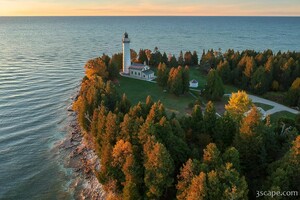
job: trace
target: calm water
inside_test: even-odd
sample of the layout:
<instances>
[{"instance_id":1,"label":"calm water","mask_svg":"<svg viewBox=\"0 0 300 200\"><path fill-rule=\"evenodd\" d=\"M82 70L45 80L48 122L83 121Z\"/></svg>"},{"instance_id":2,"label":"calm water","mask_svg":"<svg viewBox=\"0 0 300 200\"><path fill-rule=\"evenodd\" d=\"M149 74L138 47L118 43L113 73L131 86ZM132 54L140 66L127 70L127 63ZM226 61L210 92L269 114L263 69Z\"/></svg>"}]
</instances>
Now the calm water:
<instances>
[{"instance_id":1,"label":"calm water","mask_svg":"<svg viewBox=\"0 0 300 200\"><path fill-rule=\"evenodd\" d=\"M68 118L67 108L71 102L70 96L74 94L77 89L84 72L83 67L87 59L106 53L110 55L115 52L121 52L121 40L123 32L127 31L132 42L131 47L138 51L141 47L153 49L157 45L160 50L178 55L180 50L197 50L201 56L202 49L219 48L223 50L230 48L241 50L246 49L264 50L269 48L275 51L281 50L285 51L290 50L300 51L300 18L222 17L99 17L38 18L12 18L0 17L0 199L72 199L72 188L69 187L71 171L63 167L62 158L54 148L55 144L64 138L68 130Z\"/></svg>"}]
</instances>

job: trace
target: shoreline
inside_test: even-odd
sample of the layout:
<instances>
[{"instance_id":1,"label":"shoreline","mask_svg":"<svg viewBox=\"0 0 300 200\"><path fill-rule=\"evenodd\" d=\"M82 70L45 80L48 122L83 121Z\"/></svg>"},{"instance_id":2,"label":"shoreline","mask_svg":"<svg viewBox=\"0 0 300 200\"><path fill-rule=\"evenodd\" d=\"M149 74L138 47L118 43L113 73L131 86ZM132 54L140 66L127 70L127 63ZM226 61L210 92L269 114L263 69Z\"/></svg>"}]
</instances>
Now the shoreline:
<instances>
[{"instance_id":1,"label":"shoreline","mask_svg":"<svg viewBox=\"0 0 300 200\"><path fill-rule=\"evenodd\" d=\"M58 145L60 151L64 151L65 157L63 159L64 167L72 169L72 174L73 178L69 187L69 190L73 191L73 197L76 199L87 199L98 200L105 199L105 193L103 189L96 176L96 171L100 170L100 160L97 155L95 151L88 138L84 137L81 129L77 122L77 116L74 111L70 112L70 121L69 125L70 130L67 135L65 139Z\"/></svg>"}]
</instances>

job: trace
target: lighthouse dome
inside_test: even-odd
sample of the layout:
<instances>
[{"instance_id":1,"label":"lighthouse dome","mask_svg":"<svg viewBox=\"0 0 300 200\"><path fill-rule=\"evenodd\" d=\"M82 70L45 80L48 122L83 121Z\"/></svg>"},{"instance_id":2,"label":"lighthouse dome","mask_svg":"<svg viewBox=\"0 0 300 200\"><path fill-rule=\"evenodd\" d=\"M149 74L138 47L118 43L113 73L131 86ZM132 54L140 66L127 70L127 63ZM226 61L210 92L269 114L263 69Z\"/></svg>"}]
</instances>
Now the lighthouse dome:
<instances>
[{"instance_id":1,"label":"lighthouse dome","mask_svg":"<svg viewBox=\"0 0 300 200\"><path fill-rule=\"evenodd\" d=\"M130 43L130 38L129 40L128 34L129 33L125 32L122 40L124 44L125 43Z\"/></svg>"}]
</instances>

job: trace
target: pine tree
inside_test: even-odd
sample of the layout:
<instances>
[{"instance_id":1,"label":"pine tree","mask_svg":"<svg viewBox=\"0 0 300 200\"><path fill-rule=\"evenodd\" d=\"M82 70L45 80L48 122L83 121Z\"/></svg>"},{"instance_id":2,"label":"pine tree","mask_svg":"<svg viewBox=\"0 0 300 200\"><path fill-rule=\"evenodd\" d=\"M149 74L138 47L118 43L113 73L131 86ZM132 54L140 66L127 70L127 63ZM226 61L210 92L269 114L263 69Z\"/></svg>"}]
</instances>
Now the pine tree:
<instances>
[{"instance_id":1,"label":"pine tree","mask_svg":"<svg viewBox=\"0 0 300 200\"><path fill-rule=\"evenodd\" d=\"M183 53L181 50L178 58L178 65L180 66L184 66L184 60Z\"/></svg>"},{"instance_id":2,"label":"pine tree","mask_svg":"<svg viewBox=\"0 0 300 200\"><path fill-rule=\"evenodd\" d=\"M229 147L223 154L222 156L224 163L232 163L233 167L239 172L240 172L240 158L239 153L237 149L233 147Z\"/></svg>"},{"instance_id":3,"label":"pine tree","mask_svg":"<svg viewBox=\"0 0 300 200\"><path fill-rule=\"evenodd\" d=\"M164 193L166 189L172 185L173 181L173 174L174 166L173 161L166 148L161 144L154 141L156 140L148 136L148 142L144 146L145 161L144 165L145 169L145 174L144 181L147 188L146 194L148 198L153 198L157 199L161 197Z\"/></svg>"},{"instance_id":4,"label":"pine tree","mask_svg":"<svg viewBox=\"0 0 300 200\"><path fill-rule=\"evenodd\" d=\"M266 152L263 139L263 136L261 132L263 126L264 126L261 120L261 115L255 106L253 107L246 117L242 120L240 128L239 134L237 134L234 142L234 147L238 150L240 154L241 166L242 169L246 174L248 178L252 178L259 177L264 166L266 159Z\"/></svg>"},{"instance_id":5,"label":"pine tree","mask_svg":"<svg viewBox=\"0 0 300 200\"><path fill-rule=\"evenodd\" d=\"M206 174L202 172L200 172L200 174L192 179L191 185L190 186L188 190L187 199L190 200L204 200L207 195L206 177Z\"/></svg>"},{"instance_id":6,"label":"pine tree","mask_svg":"<svg viewBox=\"0 0 300 200\"><path fill-rule=\"evenodd\" d=\"M227 60L223 62L221 61L217 66L217 70L220 76L225 84L231 83L231 79L232 80L230 67L228 62Z\"/></svg>"},{"instance_id":7,"label":"pine tree","mask_svg":"<svg viewBox=\"0 0 300 200\"><path fill-rule=\"evenodd\" d=\"M210 101L209 101L206 106L206 107L203 118L204 125L205 129L205 133L206 133L212 136L214 135L215 131L216 124L217 120L216 111L214 104Z\"/></svg>"},{"instance_id":8,"label":"pine tree","mask_svg":"<svg viewBox=\"0 0 300 200\"><path fill-rule=\"evenodd\" d=\"M215 141L221 149L225 149L230 146L231 146L235 135L237 131L237 124L236 120L233 119L229 113L225 113L223 116L217 119L215 130L215 133L213 137Z\"/></svg>"},{"instance_id":9,"label":"pine tree","mask_svg":"<svg viewBox=\"0 0 300 200\"><path fill-rule=\"evenodd\" d=\"M158 66L157 77L157 81L158 85L162 87L166 87L167 85L169 73L169 70L167 68L165 63L160 63Z\"/></svg>"},{"instance_id":10,"label":"pine tree","mask_svg":"<svg viewBox=\"0 0 300 200\"><path fill-rule=\"evenodd\" d=\"M183 89L182 94L183 94L189 91L189 80L190 82L189 78L190 80L189 75L190 73L189 68L190 67L186 66L183 71L182 74L182 81Z\"/></svg>"},{"instance_id":11,"label":"pine tree","mask_svg":"<svg viewBox=\"0 0 300 200\"><path fill-rule=\"evenodd\" d=\"M138 61L141 63L143 63L147 61L147 56L144 49L140 49L138 57Z\"/></svg>"},{"instance_id":12,"label":"pine tree","mask_svg":"<svg viewBox=\"0 0 300 200\"><path fill-rule=\"evenodd\" d=\"M192 57L192 61L191 65L194 66L198 65L199 61L198 56L196 51L193 51Z\"/></svg>"},{"instance_id":13,"label":"pine tree","mask_svg":"<svg viewBox=\"0 0 300 200\"><path fill-rule=\"evenodd\" d=\"M182 67L179 66L178 68L172 68L169 73L168 84L168 88L170 92L178 96L181 94L182 94L183 88L183 84L182 77L183 71Z\"/></svg>"},{"instance_id":14,"label":"pine tree","mask_svg":"<svg viewBox=\"0 0 300 200\"><path fill-rule=\"evenodd\" d=\"M217 147L214 143L209 143L204 150L203 159L203 163L204 163L209 166L210 169L215 169L220 165L222 161L220 156L220 152Z\"/></svg>"},{"instance_id":15,"label":"pine tree","mask_svg":"<svg viewBox=\"0 0 300 200\"><path fill-rule=\"evenodd\" d=\"M169 67L169 62L168 57L165 51L162 56L162 63L165 63L167 67L168 65Z\"/></svg>"},{"instance_id":16,"label":"pine tree","mask_svg":"<svg viewBox=\"0 0 300 200\"><path fill-rule=\"evenodd\" d=\"M287 94L287 103L292 106L296 106L300 107L300 77L298 77L292 84L292 85L289 90Z\"/></svg>"},{"instance_id":17,"label":"pine tree","mask_svg":"<svg viewBox=\"0 0 300 200\"><path fill-rule=\"evenodd\" d=\"M172 67L176 68L175 67L177 68L179 64L177 61L176 57L174 55L170 58L169 67L174 68Z\"/></svg>"},{"instance_id":18,"label":"pine tree","mask_svg":"<svg viewBox=\"0 0 300 200\"><path fill-rule=\"evenodd\" d=\"M188 52L185 52L184 57L184 65L191 66L193 63L192 57L192 53L190 51L186 51Z\"/></svg>"},{"instance_id":19,"label":"pine tree","mask_svg":"<svg viewBox=\"0 0 300 200\"><path fill-rule=\"evenodd\" d=\"M300 178L300 167L299 169L300 161L300 136L297 136L295 140L294 140L290 149L285 155L285 156L272 166L271 170L271 174L268 179L268 186L271 190L282 191L298 191L300 190L300 186L299 182Z\"/></svg>"},{"instance_id":20,"label":"pine tree","mask_svg":"<svg viewBox=\"0 0 300 200\"><path fill-rule=\"evenodd\" d=\"M250 86L253 91L257 94L262 94L266 93L270 89L272 81L271 73L266 71L264 67L259 67L254 73L251 80L251 86Z\"/></svg>"},{"instance_id":21,"label":"pine tree","mask_svg":"<svg viewBox=\"0 0 300 200\"><path fill-rule=\"evenodd\" d=\"M193 178L196 174L194 165L193 161L190 158L183 166L180 170L180 174L177 176L178 180L178 184L176 186L177 191L177 195L176 196L178 200L185 200L187 197L188 189L191 183Z\"/></svg>"},{"instance_id":22,"label":"pine tree","mask_svg":"<svg viewBox=\"0 0 300 200\"><path fill-rule=\"evenodd\" d=\"M207 84L206 85L204 94L208 100L220 100L224 94L224 88L223 83L221 79L216 70L212 69L209 72L207 80Z\"/></svg>"}]
</instances>

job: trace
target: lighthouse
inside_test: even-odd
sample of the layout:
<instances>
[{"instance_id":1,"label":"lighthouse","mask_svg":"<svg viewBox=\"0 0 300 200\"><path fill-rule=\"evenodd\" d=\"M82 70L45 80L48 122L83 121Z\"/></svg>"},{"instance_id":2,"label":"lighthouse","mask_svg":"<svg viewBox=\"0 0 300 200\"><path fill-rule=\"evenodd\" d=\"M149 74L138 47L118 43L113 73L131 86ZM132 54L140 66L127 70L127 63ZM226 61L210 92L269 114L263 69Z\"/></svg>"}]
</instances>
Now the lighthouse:
<instances>
[{"instance_id":1,"label":"lighthouse","mask_svg":"<svg viewBox=\"0 0 300 200\"><path fill-rule=\"evenodd\" d=\"M122 40L123 46L123 73L125 74L129 74L129 67L131 66L131 62L130 47L130 39L128 38L128 34L129 33L125 32Z\"/></svg>"}]
</instances>

